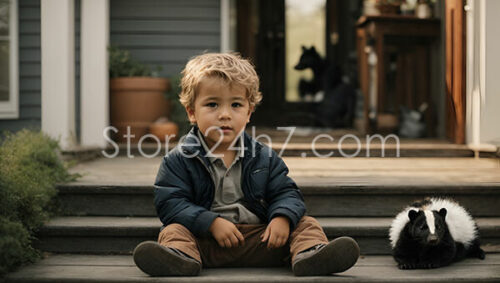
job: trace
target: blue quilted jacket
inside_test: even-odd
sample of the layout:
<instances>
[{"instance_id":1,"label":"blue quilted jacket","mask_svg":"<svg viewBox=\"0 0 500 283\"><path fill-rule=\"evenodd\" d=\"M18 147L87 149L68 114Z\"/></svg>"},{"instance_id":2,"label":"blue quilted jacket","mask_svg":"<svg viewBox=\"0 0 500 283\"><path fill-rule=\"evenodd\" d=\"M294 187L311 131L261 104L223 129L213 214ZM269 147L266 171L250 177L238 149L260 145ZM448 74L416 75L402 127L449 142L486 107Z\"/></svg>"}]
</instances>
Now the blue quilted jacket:
<instances>
[{"instance_id":1,"label":"blue quilted jacket","mask_svg":"<svg viewBox=\"0 0 500 283\"><path fill-rule=\"evenodd\" d=\"M188 134L185 140L167 154L163 159L155 182L154 201L157 213L163 224L179 223L189 229L194 235L199 236L207 235L208 229L218 214L210 210L214 198L215 188L208 169L210 162L205 156L205 151L197 139L198 129L195 125ZM288 168L280 157L268 147L256 141L245 133L244 138L245 151L242 160L242 175L241 185L244 196L243 204L251 211L260 218L263 223L267 223L276 216L285 216L290 220L291 232L294 229L306 210L302 194L293 180L287 176ZM251 156L254 148L255 154Z\"/></svg>"}]
</instances>

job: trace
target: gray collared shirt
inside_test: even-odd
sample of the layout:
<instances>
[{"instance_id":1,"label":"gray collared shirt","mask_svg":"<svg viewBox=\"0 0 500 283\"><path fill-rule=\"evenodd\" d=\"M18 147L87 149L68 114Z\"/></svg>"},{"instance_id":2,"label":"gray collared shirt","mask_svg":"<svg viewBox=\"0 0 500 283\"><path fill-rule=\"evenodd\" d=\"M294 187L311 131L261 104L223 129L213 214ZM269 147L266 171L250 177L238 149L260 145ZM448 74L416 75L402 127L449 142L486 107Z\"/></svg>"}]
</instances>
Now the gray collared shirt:
<instances>
[{"instance_id":1,"label":"gray collared shirt","mask_svg":"<svg viewBox=\"0 0 500 283\"><path fill-rule=\"evenodd\" d=\"M241 184L242 163L241 159L244 155L244 145L242 137L237 137L238 141L234 147L239 147L239 151L229 168L226 167L222 158L214 156L209 153L210 150L200 132L198 132L198 137L202 146L204 147L211 165L209 169L215 188L215 193L214 200L212 204L211 211L219 213L220 216L234 223L245 224L260 224L261 222L259 218L245 207L242 202L244 195L242 191Z\"/></svg>"}]
</instances>

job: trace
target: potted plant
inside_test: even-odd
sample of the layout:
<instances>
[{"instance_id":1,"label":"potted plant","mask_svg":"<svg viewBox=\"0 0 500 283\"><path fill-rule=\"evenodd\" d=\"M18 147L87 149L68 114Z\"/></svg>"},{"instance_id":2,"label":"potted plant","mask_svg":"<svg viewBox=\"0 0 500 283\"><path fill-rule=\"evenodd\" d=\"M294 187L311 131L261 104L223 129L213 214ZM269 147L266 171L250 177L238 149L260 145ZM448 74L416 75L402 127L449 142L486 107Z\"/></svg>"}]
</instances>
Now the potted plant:
<instances>
[{"instance_id":1,"label":"potted plant","mask_svg":"<svg viewBox=\"0 0 500 283\"><path fill-rule=\"evenodd\" d=\"M170 87L168 78L161 78L157 77L158 71L154 72L150 67L133 60L130 55L129 51L120 49L114 46L109 47L110 81L110 99L111 125L119 129L114 138L119 142L126 142L127 127L130 127L130 134L135 136L130 138L132 143L137 143L141 137L147 133L151 124L159 118L168 116L169 108L169 104L164 94Z\"/></svg>"}]
</instances>

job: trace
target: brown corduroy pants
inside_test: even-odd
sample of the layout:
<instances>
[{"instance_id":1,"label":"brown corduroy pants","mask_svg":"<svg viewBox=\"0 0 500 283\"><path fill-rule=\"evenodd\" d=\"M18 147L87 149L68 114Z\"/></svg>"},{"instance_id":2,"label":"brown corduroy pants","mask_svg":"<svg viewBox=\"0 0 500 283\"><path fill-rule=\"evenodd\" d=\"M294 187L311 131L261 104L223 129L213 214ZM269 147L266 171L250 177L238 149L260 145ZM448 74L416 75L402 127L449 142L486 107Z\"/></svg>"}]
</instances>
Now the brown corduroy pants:
<instances>
[{"instance_id":1,"label":"brown corduroy pants","mask_svg":"<svg viewBox=\"0 0 500 283\"><path fill-rule=\"evenodd\" d=\"M298 253L318 244L327 244L328 240L322 228L316 219L305 215L299 222L294 231L291 231L287 244L280 248L272 249L267 249L267 242L261 242L260 235L263 234L267 226L263 224L236 224L236 226L245 238L245 245L233 248L221 248L213 237L196 238L187 228L179 224L171 224L167 226L160 232L158 240L159 244L170 248L174 248L201 262L204 267L261 267L282 266L290 263L290 256L292 261Z\"/></svg>"}]
</instances>

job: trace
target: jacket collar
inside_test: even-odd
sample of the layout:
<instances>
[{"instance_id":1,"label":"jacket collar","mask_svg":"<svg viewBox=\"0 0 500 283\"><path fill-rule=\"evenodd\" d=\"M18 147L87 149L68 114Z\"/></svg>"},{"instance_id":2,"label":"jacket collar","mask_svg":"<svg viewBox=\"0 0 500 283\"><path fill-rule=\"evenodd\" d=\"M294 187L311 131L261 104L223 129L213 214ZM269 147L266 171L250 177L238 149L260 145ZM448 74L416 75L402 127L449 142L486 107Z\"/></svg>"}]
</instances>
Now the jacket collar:
<instances>
[{"instance_id":1,"label":"jacket collar","mask_svg":"<svg viewBox=\"0 0 500 283\"><path fill-rule=\"evenodd\" d=\"M209 164L209 160L206 156L206 151L200 142L198 135L199 129L195 124L192 128L181 143L180 146L181 150L186 153L191 155L197 153L196 156L202 158L206 164ZM245 132L243 133L244 147L245 145L243 161L248 160L254 157L259 153L262 148L261 144L253 139ZM252 155L252 151L256 152Z\"/></svg>"},{"instance_id":2,"label":"jacket collar","mask_svg":"<svg viewBox=\"0 0 500 283\"><path fill-rule=\"evenodd\" d=\"M239 149L236 155L235 156L235 161L239 159L244 157L244 142L243 135L240 136L239 135L235 144L235 147ZM211 150L210 149L206 143L205 139L201 133L201 131L197 131L197 137L198 137L203 148L207 153ZM220 157L214 156L213 153L211 154L207 154L207 157L210 161L212 163L213 163L220 159Z\"/></svg>"}]
</instances>

